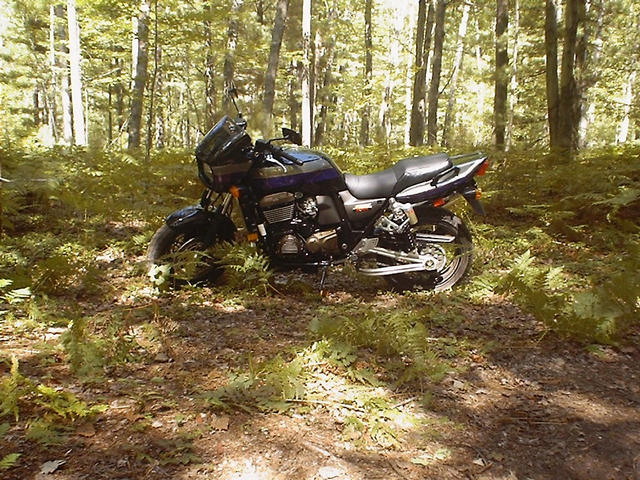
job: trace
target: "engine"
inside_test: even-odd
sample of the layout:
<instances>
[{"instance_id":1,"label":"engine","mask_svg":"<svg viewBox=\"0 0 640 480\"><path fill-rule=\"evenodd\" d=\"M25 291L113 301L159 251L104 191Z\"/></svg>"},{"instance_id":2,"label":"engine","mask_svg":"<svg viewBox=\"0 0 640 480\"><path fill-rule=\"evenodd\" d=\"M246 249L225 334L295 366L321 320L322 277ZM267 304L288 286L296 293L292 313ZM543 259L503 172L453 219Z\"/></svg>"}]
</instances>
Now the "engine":
<instances>
[{"instance_id":1,"label":"engine","mask_svg":"<svg viewBox=\"0 0 640 480\"><path fill-rule=\"evenodd\" d=\"M266 223L258 226L262 235L268 238L277 255L284 257L303 254L305 255L322 253L327 254L339 252L338 234L335 229L321 230L318 224L319 207L315 197L305 196L301 193L280 192L263 197L260 201L259 205Z\"/></svg>"}]
</instances>

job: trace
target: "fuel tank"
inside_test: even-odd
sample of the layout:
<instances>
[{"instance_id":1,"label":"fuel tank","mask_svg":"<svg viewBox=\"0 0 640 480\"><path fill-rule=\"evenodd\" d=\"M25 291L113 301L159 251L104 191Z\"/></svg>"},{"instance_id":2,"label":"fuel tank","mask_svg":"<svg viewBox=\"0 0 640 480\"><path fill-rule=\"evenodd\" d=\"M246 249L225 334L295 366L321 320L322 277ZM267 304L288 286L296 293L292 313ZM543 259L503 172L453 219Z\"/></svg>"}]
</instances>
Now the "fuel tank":
<instances>
[{"instance_id":1,"label":"fuel tank","mask_svg":"<svg viewBox=\"0 0 640 480\"><path fill-rule=\"evenodd\" d=\"M333 161L323 153L302 149L287 149L286 153L298 159L303 165L297 165L285 159L277 159L284 165L284 169L275 163L269 162L263 167L255 170L250 174L249 181L253 189L263 195L281 191L296 191L311 195L318 195L341 191L346 189L343 174Z\"/></svg>"}]
</instances>

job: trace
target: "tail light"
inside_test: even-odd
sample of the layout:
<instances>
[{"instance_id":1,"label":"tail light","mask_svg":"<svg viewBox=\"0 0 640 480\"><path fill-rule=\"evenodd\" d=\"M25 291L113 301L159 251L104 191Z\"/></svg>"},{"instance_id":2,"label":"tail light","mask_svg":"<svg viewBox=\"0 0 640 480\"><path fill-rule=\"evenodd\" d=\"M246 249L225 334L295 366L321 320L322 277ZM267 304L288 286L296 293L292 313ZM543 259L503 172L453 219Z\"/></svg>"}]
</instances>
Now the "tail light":
<instances>
[{"instance_id":1,"label":"tail light","mask_svg":"<svg viewBox=\"0 0 640 480\"><path fill-rule=\"evenodd\" d=\"M476 171L475 175L481 176L485 174L488 169L489 165L489 161L486 159L485 159L478 170Z\"/></svg>"}]
</instances>

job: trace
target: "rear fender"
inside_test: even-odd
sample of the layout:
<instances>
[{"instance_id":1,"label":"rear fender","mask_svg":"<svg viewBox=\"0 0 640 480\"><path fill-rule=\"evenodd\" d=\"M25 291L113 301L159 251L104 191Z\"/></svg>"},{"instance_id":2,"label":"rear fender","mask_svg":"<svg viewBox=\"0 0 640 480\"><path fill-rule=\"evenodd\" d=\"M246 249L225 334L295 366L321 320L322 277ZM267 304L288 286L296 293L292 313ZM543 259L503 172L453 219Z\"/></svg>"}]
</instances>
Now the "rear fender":
<instances>
[{"instance_id":1,"label":"rear fender","mask_svg":"<svg viewBox=\"0 0 640 480\"><path fill-rule=\"evenodd\" d=\"M441 207L435 207L424 205L413 208L421 225L428 224L437 224L442 221L446 221L457 228L459 233L460 232L471 240L472 236L467 226L460 218L450 211Z\"/></svg>"},{"instance_id":2,"label":"rear fender","mask_svg":"<svg viewBox=\"0 0 640 480\"><path fill-rule=\"evenodd\" d=\"M224 241L233 242L235 236L236 228L232 221L226 216L220 213L208 211L204 210L200 205L193 205L174 212L165 219L165 223L172 229L177 230L194 230L199 231L208 236L217 236Z\"/></svg>"}]
</instances>

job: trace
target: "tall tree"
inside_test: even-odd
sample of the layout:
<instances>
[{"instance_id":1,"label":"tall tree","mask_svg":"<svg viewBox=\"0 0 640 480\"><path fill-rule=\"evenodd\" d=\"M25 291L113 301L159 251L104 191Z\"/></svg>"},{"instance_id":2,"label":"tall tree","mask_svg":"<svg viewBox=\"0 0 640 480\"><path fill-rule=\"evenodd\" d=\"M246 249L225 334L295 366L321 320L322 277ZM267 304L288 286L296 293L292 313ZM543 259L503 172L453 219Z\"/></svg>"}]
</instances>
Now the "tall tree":
<instances>
[{"instance_id":1,"label":"tall tree","mask_svg":"<svg viewBox=\"0 0 640 480\"><path fill-rule=\"evenodd\" d=\"M565 35L562 56L562 68L560 82L560 90L558 118L558 146L562 151L570 153L578 148L578 123L580 116L580 97L575 76L575 68L577 45L577 35L579 24L584 20L585 0L567 0L565 7Z\"/></svg>"},{"instance_id":2,"label":"tall tree","mask_svg":"<svg viewBox=\"0 0 640 480\"><path fill-rule=\"evenodd\" d=\"M507 39L508 17L508 0L497 0L495 31L496 37L495 57L496 61L495 72L494 118L494 124L496 147L500 150L504 150L505 146L505 136L507 105L508 79L508 44Z\"/></svg>"},{"instance_id":3,"label":"tall tree","mask_svg":"<svg viewBox=\"0 0 640 480\"><path fill-rule=\"evenodd\" d=\"M581 104L579 110L580 114L578 130L578 148L584 148L588 146L588 129L593 120L595 104L590 90L597 84L601 76L600 61L603 44L603 32L605 8L605 0L587 3L588 10L587 15L595 11L595 24L587 18L581 35L578 42L578 49L576 58L578 74L577 73L580 96L579 100Z\"/></svg>"},{"instance_id":4,"label":"tall tree","mask_svg":"<svg viewBox=\"0 0 640 480\"><path fill-rule=\"evenodd\" d=\"M148 62L149 58L148 43L148 38L149 32L148 28L150 8L149 0L142 0L139 13L137 20L137 33L136 31L137 43L135 69L135 74L131 99L131 105L128 129L129 136L128 141L128 149L135 149L140 147L140 133L142 121L142 116L144 96L144 91L148 75Z\"/></svg>"},{"instance_id":5,"label":"tall tree","mask_svg":"<svg viewBox=\"0 0 640 480\"><path fill-rule=\"evenodd\" d=\"M65 17L64 6L60 4L55 6L55 11L56 17L60 20L56 29L59 41L58 54L56 57L56 69L59 73L60 87L60 100L62 115L62 137L65 144L70 145L73 141L73 135L72 112L70 87L68 61L68 34L67 29L61 24Z\"/></svg>"},{"instance_id":6,"label":"tall tree","mask_svg":"<svg viewBox=\"0 0 640 480\"><path fill-rule=\"evenodd\" d=\"M413 86L411 110L411 118L409 136L409 144L415 146L422 145L424 140L426 83L427 67L431 41L431 34L434 14L433 1L429 0L428 14L425 0L419 0L414 61L415 71Z\"/></svg>"},{"instance_id":7,"label":"tall tree","mask_svg":"<svg viewBox=\"0 0 640 480\"><path fill-rule=\"evenodd\" d=\"M235 58L238 39L238 16L243 0L232 0L232 8L230 13L227 31L227 46L223 68L224 84L227 89L235 85ZM225 95L225 99L226 107L229 108L228 101L229 96Z\"/></svg>"},{"instance_id":8,"label":"tall tree","mask_svg":"<svg viewBox=\"0 0 640 480\"><path fill-rule=\"evenodd\" d=\"M216 98L215 69L215 63L212 20L212 4L207 2L204 9L205 19L204 23L205 43L206 52L205 59L205 67L204 71L205 77L205 90L206 112L206 117L209 126L215 123L217 114L216 109Z\"/></svg>"},{"instance_id":9,"label":"tall tree","mask_svg":"<svg viewBox=\"0 0 640 480\"><path fill-rule=\"evenodd\" d=\"M370 112L371 108L370 104L372 75L372 14L372 0L365 0L365 7L365 68L364 77L365 83L365 87L364 91L365 99L361 114L360 145L365 146L369 144L369 134Z\"/></svg>"},{"instance_id":10,"label":"tall tree","mask_svg":"<svg viewBox=\"0 0 640 480\"><path fill-rule=\"evenodd\" d=\"M558 53L557 0L546 0L545 9L545 50L546 66L545 70L546 86L547 112L549 131L550 145L552 149L558 147L559 99L558 62L557 57Z\"/></svg>"},{"instance_id":11,"label":"tall tree","mask_svg":"<svg viewBox=\"0 0 640 480\"><path fill-rule=\"evenodd\" d=\"M265 116L265 136L268 135L272 127L272 119L274 102L276 90L276 79L280 55L281 46L287 19L289 0L278 0L276 6L276 13L273 26L270 47L269 60L265 75L264 91L263 95Z\"/></svg>"},{"instance_id":12,"label":"tall tree","mask_svg":"<svg viewBox=\"0 0 640 480\"><path fill-rule=\"evenodd\" d=\"M85 127L85 121L83 107L82 76L81 65L80 34L77 19L75 0L67 0L67 10L69 46L70 79L71 83L71 95L73 116L74 138L75 145L87 145L87 137Z\"/></svg>"},{"instance_id":13,"label":"tall tree","mask_svg":"<svg viewBox=\"0 0 640 480\"><path fill-rule=\"evenodd\" d=\"M49 65L51 72L50 81L48 91L48 97L49 109L48 122L50 130L50 134L53 141L57 142L58 138L57 119L57 107L55 94L57 85L56 64L55 33L56 33L55 22L56 17L55 12L55 7L51 4L49 11Z\"/></svg>"},{"instance_id":14,"label":"tall tree","mask_svg":"<svg viewBox=\"0 0 640 480\"><path fill-rule=\"evenodd\" d=\"M437 0L435 16L434 46L431 81L428 96L428 115L427 128L428 144L433 145L437 144L437 133L438 129L437 122L437 114L439 95L440 81L442 62L442 57L445 34L445 19L447 0Z\"/></svg>"},{"instance_id":15,"label":"tall tree","mask_svg":"<svg viewBox=\"0 0 640 480\"><path fill-rule=\"evenodd\" d=\"M303 0L302 27L303 56L301 74L302 104L302 137L303 145L307 147L311 147L312 135L312 115L310 75L311 55L311 22L312 0Z\"/></svg>"},{"instance_id":16,"label":"tall tree","mask_svg":"<svg viewBox=\"0 0 640 480\"><path fill-rule=\"evenodd\" d=\"M518 69L519 47L520 13L520 0L514 0L513 17L514 17L513 28L514 33L513 36L512 63L509 88L509 104L506 139L505 150L510 150L513 140L514 121L516 105L518 102Z\"/></svg>"},{"instance_id":17,"label":"tall tree","mask_svg":"<svg viewBox=\"0 0 640 480\"><path fill-rule=\"evenodd\" d=\"M623 115L616 133L616 144L622 144L627 142L630 126L630 113L634 94L633 93L637 75L637 70L634 68L630 73L625 81L622 99L623 105Z\"/></svg>"},{"instance_id":18,"label":"tall tree","mask_svg":"<svg viewBox=\"0 0 640 480\"><path fill-rule=\"evenodd\" d=\"M464 3L462 9L462 14L458 30L457 39L457 44L453 67L453 73L450 82L449 92L444 124L442 141L444 146L450 145L450 132L453 121L454 111L456 100L456 93L459 75L463 65L465 40L467 29L470 7L470 3Z\"/></svg>"}]
</instances>

